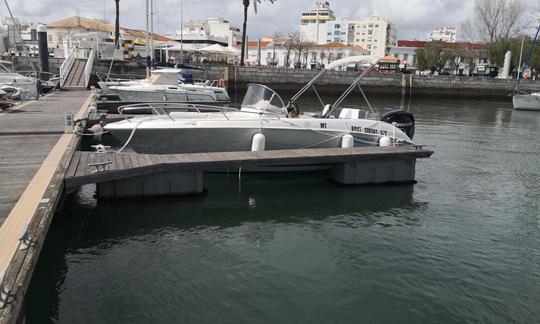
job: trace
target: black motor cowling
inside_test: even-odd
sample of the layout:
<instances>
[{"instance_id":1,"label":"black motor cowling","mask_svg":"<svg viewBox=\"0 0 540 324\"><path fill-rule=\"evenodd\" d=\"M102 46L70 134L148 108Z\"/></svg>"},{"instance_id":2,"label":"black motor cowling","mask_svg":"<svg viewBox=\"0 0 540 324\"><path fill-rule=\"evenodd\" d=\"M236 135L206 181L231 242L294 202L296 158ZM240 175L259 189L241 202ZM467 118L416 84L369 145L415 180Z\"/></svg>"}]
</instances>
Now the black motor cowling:
<instances>
[{"instance_id":1,"label":"black motor cowling","mask_svg":"<svg viewBox=\"0 0 540 324\"><path fill-rule=\"evenodd\" d=\"M396 123L396 127L400 129L407 134L408 137L412 140L414 136L415 132L415 122L414 115L408 112L404 111L399 111L391 111L386 113L382 116L381 121L391 124Z\"/></svg>"}]
</instances>

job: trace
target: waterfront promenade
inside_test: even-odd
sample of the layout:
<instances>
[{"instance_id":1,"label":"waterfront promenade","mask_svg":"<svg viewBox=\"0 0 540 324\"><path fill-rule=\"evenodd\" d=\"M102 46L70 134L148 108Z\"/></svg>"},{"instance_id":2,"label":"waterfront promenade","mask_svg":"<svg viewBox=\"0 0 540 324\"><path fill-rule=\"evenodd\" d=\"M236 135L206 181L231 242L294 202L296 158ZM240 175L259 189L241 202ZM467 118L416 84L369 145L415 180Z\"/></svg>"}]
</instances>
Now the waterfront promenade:
<instances>
[{"instance_id":1,"label":"waterfront promenade","mask_svg":"<svg viewBox=\"0 0 540 324\"><path fill-rule=\"evenodd\" d=\"M7 298L7 308L0 310L0 323L8 322L17 316L25 290L29 282L31 273L50 222L51 215L54 211L62 192L63 174L58 174L61 166L70 160L69 152L75 149L78 139L75 135L65 132L64 117L66 113L76 114L75 119L80 118L91 98L89 91L60 91L46 96L37 101L27 102L0 114L0 244L0 282Z\"/></svg>"}]
</instances>

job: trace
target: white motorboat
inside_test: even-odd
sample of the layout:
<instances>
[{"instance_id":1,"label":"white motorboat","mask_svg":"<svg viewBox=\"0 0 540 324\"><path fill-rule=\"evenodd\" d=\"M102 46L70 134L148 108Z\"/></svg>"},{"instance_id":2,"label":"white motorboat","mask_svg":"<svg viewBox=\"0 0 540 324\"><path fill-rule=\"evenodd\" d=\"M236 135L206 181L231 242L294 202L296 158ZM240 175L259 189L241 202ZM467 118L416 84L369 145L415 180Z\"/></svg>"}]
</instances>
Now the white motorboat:
<instances>
[{"instance_id":1,"label":"white motorboat","mask_svg":"<svg viewBox=\"0 0 540 324\"><path fill-rule=\"evenodd\" d=\"M240 110L214 107L214 111L208 110L206 106L187 105L174 107L169 113L147 117L137 117L106 125L104 129L125 146L139 153L151 153L156 154L264 150L368 146L411 145L414 132L414 117L408 112L396 111L385 114L381 120L367 119L367 113L357 109L343 108L339 106L345 97L352 91L375 64L371 62L370 68L364 71L333 105L326 105L321 113L316 116L300 115L296 100L320 78L327 71L337 67L354 63L366 63L366 57L358 56L335 61L323 70L312 80L286 105L278 94L264 85L254 84L249 85Z\"/></svg>"},{"instance_id":2,"label":"white motorboat","mask_svg":"<svg viewBox=\"0 0 540 324\"><path fill-rule=\"evenodd\" d=\"M537 93L526 94L528 93L517 93L513 95L513 105L514 109L519 110L527 110L540 111L540 93L536 92Z\"/></svg>"},{"instance_id":3,"label":"white motorboat","mask_svg":"<svg viewBox=\"0 0 540 324\"><path fill-rule=\"evenodd\" d=\"M8 61L4 61L0 60L0 85L6 87L6 92L8 92L12 99L24 100L35 99L38 97L37 86L36 79L24 76L21 74L13 72L12 63ZM17 89L17 94L15 97L13 94L13 89Z\"/></svg>"},{"instance_id":4,"label":"white motorboat","mask_svg":"<svg viewBox=\"0 0 540 324\"><path fill-rule=\"evenodd\" d=\"M153 70L149 79L126 81L118 81L100 82L99 85L106 93L118 96L121 101L134 102L193 102L216 103L230 103L230 98L226 90L222 87L216 86L209 81L204 83L190 84L182 83L180 78L182 71L181 69L168 68L164 69Z\"/></svg>"}]
</instances>

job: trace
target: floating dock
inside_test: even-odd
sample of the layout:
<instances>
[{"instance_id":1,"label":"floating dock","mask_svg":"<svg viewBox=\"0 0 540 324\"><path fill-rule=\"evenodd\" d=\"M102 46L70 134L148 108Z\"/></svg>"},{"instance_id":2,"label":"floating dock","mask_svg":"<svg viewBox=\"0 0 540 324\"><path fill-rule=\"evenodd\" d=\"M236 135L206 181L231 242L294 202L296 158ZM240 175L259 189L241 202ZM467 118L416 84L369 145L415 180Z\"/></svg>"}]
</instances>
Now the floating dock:
<instances>
[{"instance_id":1,"label":"floating dock","mask_svg":"<svg viewBox=\"0 0 540 324\"><path fill-rule=\"evenodd\" d=\"M67 172L65 182L66 190L74 190L86 184L98 183L98 198L118 198L203 193L203 172L235 172L280 169L321 169L327 169L330 179L341 184L349 185L360 184L409 183L415 181L415 164L417 159L430 157L434 152L413 146L403 146L401 147L359 147L346 149L334 148L286 150L202 153L161 155L152 154L76 152Z\"/></svg>"}]
</instances>

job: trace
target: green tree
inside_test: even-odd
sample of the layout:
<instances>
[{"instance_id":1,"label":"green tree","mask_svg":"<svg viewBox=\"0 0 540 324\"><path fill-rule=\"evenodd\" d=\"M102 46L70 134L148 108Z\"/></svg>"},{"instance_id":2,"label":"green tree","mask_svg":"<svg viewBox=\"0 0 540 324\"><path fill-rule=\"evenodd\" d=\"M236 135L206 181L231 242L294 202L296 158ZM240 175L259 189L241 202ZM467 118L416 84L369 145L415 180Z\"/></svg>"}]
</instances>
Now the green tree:
<instances>
[{"instance_id":1,"label":"green tree","mask_svg":"<svg viewBox=\"0 0 540 324\"><path fill-rule=\"evenodd\" d=\"M244 60L246 49L246 39L247 23L248 9L251 3L251 0L242 0L244 9L243 29L242 32L242 44L241 59L240 63L243 67L244 63L245 65ZM257 4L262 2L261 1L263 0L253 0L253 2L254 12L257 13ZM276 0L266 0L273 4Z\"/></svg>"},{"instance_id":2,"label":"green tree","mask_svg":"<svg viewBox=\"0 0 540 324\"><path fill-rule=\"evenodd\" d=\"M466 45L460 44L447 51L448 55L448 61L451 65L453 68L456 75L459 73L459 70L462 64L465 63L469 51Z\"/></svg>"},{"instance_id":3,"label":"green tree","mask_svg":"<svg viewBox=\"0 0 540 324\"><path fill-rule=\"evenodd\" d=\"M421 70L430 70L432 75L437 70L440 74L450 59L450 51L444 48L444 43L440 41L435 41L427 44L424 48L420 48L416 50L417 60L417 67Z\"/></svg>"},{"instance_id":4,"label":"green tree","mask_svg":"<svg viewBox=\"0 0 540 324\"><path fill-rule=\"evenodd\" d=\"M498 66L504 66L504 58L507 51L512 51L511 69L516 76L519 68L519 62L522 40L524 40L522 63L523 65L532 43L532 38L526 35L523 39L520 35L519 37L505 38L499 40L488 47L491 54L491 62ZM529 67L539 70L540 68L540 50L539 46L536 46L532 56L528 64Z\"/></svg>"}]
</instances>

